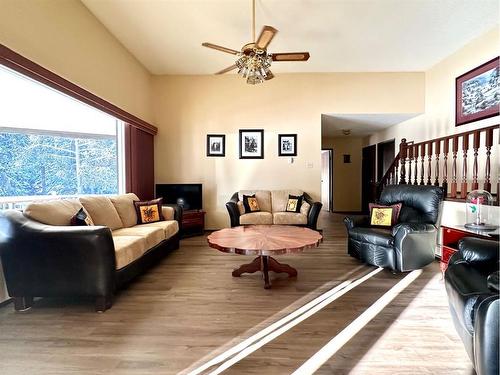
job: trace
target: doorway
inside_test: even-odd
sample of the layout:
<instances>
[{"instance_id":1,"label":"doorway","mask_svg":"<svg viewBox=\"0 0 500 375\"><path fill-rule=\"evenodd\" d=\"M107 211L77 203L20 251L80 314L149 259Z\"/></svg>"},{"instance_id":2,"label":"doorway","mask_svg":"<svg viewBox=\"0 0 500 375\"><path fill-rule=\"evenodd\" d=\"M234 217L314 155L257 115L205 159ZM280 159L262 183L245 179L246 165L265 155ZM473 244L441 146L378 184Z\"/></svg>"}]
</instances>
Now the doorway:
<instances>
[{"instance_id":1,"label":"doorway","mask_svg":"<svg viewBox=\"0 0 500 375\"><path fill-rule=\"evenodd\" d=\"M321 194L322 210L329 211L333 211L333 194L332 190L333 184L333 149L322 149L321 154Z\"/></svg>"},{"instance_id":2,"label":"doorway","mask_svg":"<svg viewBox=\"0 0 500 375\"><path fill-rule=\"evenodd\" d=\"M362 206L361 208L364 213L368 213L368 206L370 202L375 202L376 196L376 145L372 145L363 148L362 151Z\"/></svg>"},{"instance_id":3,"label":"doorway","mask_svg":"<svg viewBox=\"0 0 500 375\"><path fill-rule=\"evenodd\" d=\"M377 180L380 181L387 171L393 162L395 157L395 139L383 142L377 144Z\"/></svg>"}]
</instances>

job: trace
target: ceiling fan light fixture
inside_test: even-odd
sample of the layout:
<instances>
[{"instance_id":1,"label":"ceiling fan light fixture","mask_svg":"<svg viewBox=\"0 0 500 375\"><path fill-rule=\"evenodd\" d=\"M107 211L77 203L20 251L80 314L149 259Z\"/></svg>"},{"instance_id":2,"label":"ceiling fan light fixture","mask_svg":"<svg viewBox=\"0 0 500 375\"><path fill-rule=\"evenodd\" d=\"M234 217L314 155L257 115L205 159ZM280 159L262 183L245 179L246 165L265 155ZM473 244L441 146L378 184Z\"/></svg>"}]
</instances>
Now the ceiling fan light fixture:
<instances>
[{"instance_id":1,"label":"ceiling fan light fixture","mask_svg":"<svg viewBox=\"0 0 500 375\"><path fill-rule=\"evenodd\" d=\"M238 69L238 74L245 78L247 83L252 85L264 82L268 76L270 72L270 68L272 61L272 56L265 53L265 51L252 51L247 54L241 53L235 64Z\"/></svg>"}]
</instances>

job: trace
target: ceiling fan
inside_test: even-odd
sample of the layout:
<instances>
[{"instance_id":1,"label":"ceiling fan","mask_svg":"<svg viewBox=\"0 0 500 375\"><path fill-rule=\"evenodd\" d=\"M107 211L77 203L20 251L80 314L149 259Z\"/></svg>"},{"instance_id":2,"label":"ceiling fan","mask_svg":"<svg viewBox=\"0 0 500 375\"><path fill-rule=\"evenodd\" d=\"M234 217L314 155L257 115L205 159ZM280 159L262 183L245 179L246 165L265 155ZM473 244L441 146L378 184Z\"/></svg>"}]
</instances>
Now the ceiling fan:
<instances>
[{"instance_id":1,"label":"ceiling fan","mask_svg":"<svg viewBox=\"0 0 500 375\"><path fill-rule=\"evenodd\" d=\"M239 51L214 44L206 42L201 45L210 48L237 56L236 63L216 73L216 75L223 74L238 68L238 74L243 76L248 84L256 84L275 78L270 69L272 62L289 61L307 61L310 56L309 52L268 53L267 48L278 31L271 26L264 26L258 38L255 38L255 0L252 0L252 38L253 42L245 44Z\"/></svg>"}]
</instances>

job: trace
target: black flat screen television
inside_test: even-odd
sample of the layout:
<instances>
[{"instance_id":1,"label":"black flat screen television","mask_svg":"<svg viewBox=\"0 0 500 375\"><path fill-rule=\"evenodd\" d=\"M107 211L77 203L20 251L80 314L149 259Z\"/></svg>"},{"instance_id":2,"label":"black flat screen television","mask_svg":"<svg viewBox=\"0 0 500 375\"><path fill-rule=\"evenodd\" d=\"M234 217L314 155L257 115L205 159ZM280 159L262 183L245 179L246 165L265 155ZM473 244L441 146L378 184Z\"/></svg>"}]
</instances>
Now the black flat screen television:
<instances>
[{"instance_id":1,"label":"black flat screen television","mask_svg":"<svg viewBox=\"0 0 500 375\"><path fill-rule=\"evenodd\" d=\"M163 203L170 204L178 204L183 207L184 210L202 210L202 184L156 184L156 198L163 197Z\"/></svg>"}]
</instances>

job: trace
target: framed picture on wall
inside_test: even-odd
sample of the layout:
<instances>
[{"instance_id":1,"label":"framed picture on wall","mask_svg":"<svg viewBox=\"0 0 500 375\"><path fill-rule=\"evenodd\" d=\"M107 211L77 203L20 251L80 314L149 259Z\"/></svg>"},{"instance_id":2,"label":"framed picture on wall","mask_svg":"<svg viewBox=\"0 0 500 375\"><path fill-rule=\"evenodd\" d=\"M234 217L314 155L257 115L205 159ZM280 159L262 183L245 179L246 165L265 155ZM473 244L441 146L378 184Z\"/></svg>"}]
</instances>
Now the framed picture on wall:
<instances>
[{"instance_id":1,"label":"framed picture on wall","mask_svg":"<svg viewBox=\"0 0 500 375\"><path fill-rule=\"evenodd\" d=\"M264 129L239 129L239 159L264 159Z\"/></svg>"},{"instance_id":2,"label":"framed picture on wall","mask_svg":"<svg viewBox=\"0 0 500 375\"><path fill-rule=\"evenodd\" d=\"M456 78L456 126L457 126L495 116L499 114L500 95L499 82L499 56L489 61Z\"/></svg>"},{"instance_id":3,"label":"framed picture on wall","mask_svg":"<svg viewBox=\"0 0 500 375\"><path fill-rule=\"evenodd\" d=\"M297 134L279 134L278 137L278 155L281 156L297 156Z\"/></svg>"},{"instance_id":4,"label":"framed picture on wall","mask_svg":"<svg viewBox=\"0 0 500 375\"><path fill-rule=\"evenodd\" d=\"M207 156L212 157L224 157L225 155L225 135L223 134L207 134L207 148L206 153L207 151Z\"/></svg>"}]
</instances>

